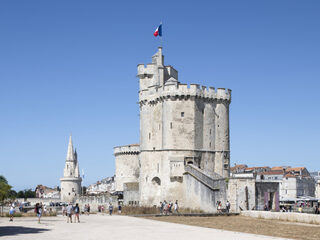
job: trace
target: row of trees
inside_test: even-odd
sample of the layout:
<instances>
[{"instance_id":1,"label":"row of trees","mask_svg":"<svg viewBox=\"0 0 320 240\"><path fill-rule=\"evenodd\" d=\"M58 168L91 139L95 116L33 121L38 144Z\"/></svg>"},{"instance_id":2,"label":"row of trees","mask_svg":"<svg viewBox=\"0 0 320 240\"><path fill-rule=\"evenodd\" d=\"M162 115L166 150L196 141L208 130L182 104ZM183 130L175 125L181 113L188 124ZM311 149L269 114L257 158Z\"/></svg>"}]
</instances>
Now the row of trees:
<instances>
[{"instance_id":1,"label":"row of trees","mask_svg":"<svg viewBox=\"0 0 320 240\"><path fill-rule=\"evenodd\" d=\"M28 189L21 191L17 192L13 190L12 191L12 186L9 185L7 180L4 176L0 175L0 202L5 202L3 201L7 199L24 198L32 198L36 197L36 193L32 189Z\"/></svg>"}]
</instances>

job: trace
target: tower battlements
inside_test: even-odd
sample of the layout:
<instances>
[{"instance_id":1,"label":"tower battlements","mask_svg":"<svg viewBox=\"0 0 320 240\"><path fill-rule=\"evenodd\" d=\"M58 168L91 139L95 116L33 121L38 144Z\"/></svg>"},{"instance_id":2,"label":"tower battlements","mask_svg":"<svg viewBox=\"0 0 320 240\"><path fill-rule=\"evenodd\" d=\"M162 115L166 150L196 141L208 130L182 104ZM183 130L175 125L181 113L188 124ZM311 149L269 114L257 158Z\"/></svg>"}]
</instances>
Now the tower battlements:
<instances>
[{"instance_id":1,"label":"tower battlements","mask_svg":"<svg viewBox=\"0 0 320 240\"><path fill-rule=\"evenodd\" d=\"M139 154L140 152L140 148L139 144L132 144L130 145L120 146L114 147L114 154L115 156L120 155L124 155Z\"/></svg>"},{"instance_id":2,"label":"tower battlements","mask_svg":"<svg viewBox=\"0 0 320 240\"><path fill-rule=\"evenodd\" d=\"M222 100L230 102L231 100L231 89L220 88L216 89L212 87L207 88L206 86L201 86L197 84L189 84L191 85L177 83L176 84L166 85L162 88L163 87L153 87L143 90L139 92L139 101L140 103L145 101L149 102L150 101L157 101L161 99L169 98L192 97L201 98L211 100Z\"/></svg>"}]
</instances>

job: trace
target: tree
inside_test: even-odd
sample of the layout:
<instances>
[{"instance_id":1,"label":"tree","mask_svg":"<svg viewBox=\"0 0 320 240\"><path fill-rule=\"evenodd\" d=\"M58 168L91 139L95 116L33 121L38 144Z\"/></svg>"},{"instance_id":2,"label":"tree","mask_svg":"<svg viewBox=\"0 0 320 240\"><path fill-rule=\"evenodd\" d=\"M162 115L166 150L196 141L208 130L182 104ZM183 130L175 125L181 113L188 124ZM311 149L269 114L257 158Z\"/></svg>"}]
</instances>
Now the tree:
<instances>
[{"instance_id":1,"label":"tree","mask_svg":"<svg viewBox=\"0 0 320 240\"><path fill-rule=\"evenodd\" d=\"M18 198L17 197L17 192L14 190L10 190L9 195L8 197L12 199Z\"/></svg>"},{"instance_id":2,"label":"tree","mask_svg":"<svg viewBox=\"0 0 320 240\"><path fill-rule=\"evenodd\" d=\"M7 198L9 197L9 194L12 187L8 184L8 182L4 176L0 175L0 202L2 202Z\"/></svg>"},{"instance_id":3,"label":"tree","mask_svg":"<svg viewBox=\"0 0 320 240\"><path fill-rule=\"evenodd\" d=\"M23 199L30 198L35 198L36 196L35 190L34 192L32 189L26 189L22 191L19 191L17 194L17 198L25 198Z\"/></svg>"}]
</instances>

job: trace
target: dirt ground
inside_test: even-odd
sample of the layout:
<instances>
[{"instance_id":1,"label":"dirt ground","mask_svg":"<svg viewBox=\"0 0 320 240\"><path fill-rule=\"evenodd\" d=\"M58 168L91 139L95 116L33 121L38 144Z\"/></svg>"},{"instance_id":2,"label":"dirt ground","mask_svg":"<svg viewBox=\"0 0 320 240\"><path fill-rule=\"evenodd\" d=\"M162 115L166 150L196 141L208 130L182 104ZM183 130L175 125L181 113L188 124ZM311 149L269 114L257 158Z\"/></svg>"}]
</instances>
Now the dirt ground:
<instances>
[{"instance_id":1,"label":"dirt ground","mask_svg":"<svg viewBox=\"0 0 320 240\"><path fill-rule=\"evenodd\" d=\"M270 220L253 218L241 216L228 216L206 217L193 217L171 216L164 216L162 217L145 217L148 219L189 225L206 227L211 228L227 230L240 232L257 234L278 237L305 240L320 240L320 225L302 224L283 221Z\"/></svg>"}]
</instances>

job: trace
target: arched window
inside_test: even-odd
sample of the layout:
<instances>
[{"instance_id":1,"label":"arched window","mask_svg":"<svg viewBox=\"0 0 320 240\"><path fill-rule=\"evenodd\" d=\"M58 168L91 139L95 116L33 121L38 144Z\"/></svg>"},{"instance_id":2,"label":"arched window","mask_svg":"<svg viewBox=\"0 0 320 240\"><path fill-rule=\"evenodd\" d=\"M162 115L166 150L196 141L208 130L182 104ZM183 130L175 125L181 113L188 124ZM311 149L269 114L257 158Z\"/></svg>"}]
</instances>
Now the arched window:
<instances>
[{"instance_id":1,"label":"arched window","mask_svg":"<svg viewBox=\"0 0 320 240\"><path fill-rule=\"evenodd\" d=\"M161 185L161 181L160 178L156 177L155 176L152 180L152 183L155 185Z\"/></svg>"}]
</instances>

